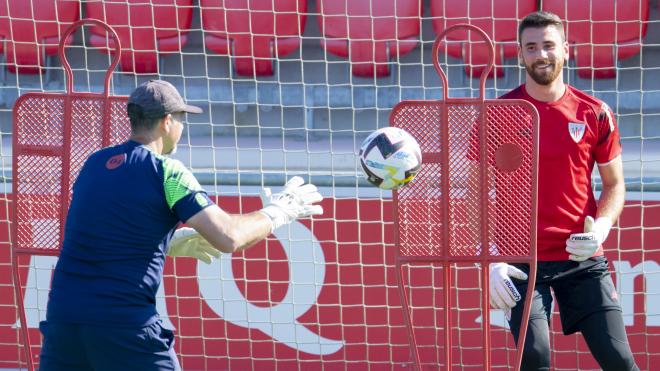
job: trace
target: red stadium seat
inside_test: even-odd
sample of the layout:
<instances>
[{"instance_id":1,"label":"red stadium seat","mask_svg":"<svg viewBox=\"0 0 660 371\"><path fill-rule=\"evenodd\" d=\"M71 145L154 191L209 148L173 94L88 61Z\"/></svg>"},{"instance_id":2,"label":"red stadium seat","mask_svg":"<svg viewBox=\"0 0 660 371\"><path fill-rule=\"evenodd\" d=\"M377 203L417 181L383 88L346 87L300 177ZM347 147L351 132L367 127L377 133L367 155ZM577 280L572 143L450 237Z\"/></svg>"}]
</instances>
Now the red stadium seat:
<instances>
[{"instance_id":1,"label":"red stadium seat","mask_svg":"<svg viewBox=\"0 0 660 371\"><path fill-rule=\"evenodd\" d=\"M467 23L477 26L487 33L495 43L495 67L488 77L496 76L500 78L503 74L502 66L504 59L517 57L517 27L520 19L537 9L537 0L498 0L495 7L493 0L431 0L431 7L432 22L434 30L438 35L447 28L458 23ZM486 66L488 58L488 51L482 42L469 43L461 42L469 39L464 30L447 35L446 42L442 44L443 50L446 50L449 56L461 59L466 63L466 74L472 77L479 77ZM481 41L480 37L476 35L470 35L470 40Z\"/></svg>"},{"instance_id":2,"label":"red stadium seat","mask_svg":"<svg viewBox=\"0 0 660 371\"><path fill-rule=\"evenodd\" d=\"M646 34L649 17L649 6L648 1L632 0L571 0L567 9L565 0L543 0L543 9L556 14L566 21L566 34L571 48L571 52L578 70L578 76L585 78L612 78L616 76L616 66L617 60L625 59L639 53L643 38Z\"/></svg>"},{"instance_id":3,"label":"red stadium seat","mask_svg":"<svg viewBox=\"0 0 660 371\"><path fill-rule=\"evenodd\" d=\"M318 21L322 34L325 38L321 40L322 46L329 52L338 56L349 58L353 75L366 77L383 76L389 75L389 69L390 59L408 53L417 46L419 39L422 9L422 2L418 0L353 0L349 1L325 0L318 0L320 15Z\"/></svg>"},{"instance_id":4,"label":"red stadium seat","mask_svg":"<svg viewBox=\"0 0 660 371\"><path fill-rule=\"evenodd\" d=\"M122 52L120 64L122 70L138 73L158 73L158 52L175 53L180 51L187 41L187 33L190 29L192 21L192 0L105 0L86 3L87 16L101 20L112 26L118 35L122 48ZM104 30L98 27L94 27L90 39L91 45L98 47L109 46L111 51L114 47L112 40L107 38Z\"/></svg>"},{"instance_id":5,"label":"red stadium seat","mask_svg":"<svg viewBox=\"0 0 660 371\"><path fill-rule=\"evenodd\" d=\"M44 71L46 55L56 55L61 33L79 18L79 0L5 0L0 6L0 51L5 53L9 71L16 73L39 73ZM68 43L73 39L69 38Z\"/></svg>"},{"instance_id":6,"label":"red stadium seat","mask_svg":"<svg viewBox=\"0 0 660 371\"><path fill-rule=\"evenodd\" d=\"M298 48L300 44L300 37L304 30L306 17L307 5L306 0L200 0L202 25L205 35L206 46L211 50L219 54L232 55L235 70L240 76L273 75L273 59L286 55Z\"/></svg>"}]
</instances>

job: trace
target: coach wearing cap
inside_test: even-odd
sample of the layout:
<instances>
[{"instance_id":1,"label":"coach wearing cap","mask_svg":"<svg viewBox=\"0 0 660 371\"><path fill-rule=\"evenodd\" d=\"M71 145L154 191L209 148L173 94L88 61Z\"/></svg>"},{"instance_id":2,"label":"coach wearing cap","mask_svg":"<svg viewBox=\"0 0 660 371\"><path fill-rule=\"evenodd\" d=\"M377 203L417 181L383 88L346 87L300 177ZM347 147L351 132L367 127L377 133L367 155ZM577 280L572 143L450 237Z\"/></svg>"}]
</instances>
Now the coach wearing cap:
<instances>
[{"instance_id":1,"label":"coach wearing cap","mask_svg":"<svg viewBox=\"0 0 660 371\"><path fill-rule=\"evenodd\" d=\"M156 295L162 278L166 255L194 257L209 263L222 252L236 252L247 248L266 237L273 229L287 224L298 218L322 213L321 206L313 204L323 199L312 184L304 184L301 177L292 177L282 192L273 194L266 188L263 193L264 209L241 215L229 215L212 201L189 170L180 161L163 156L175 151L182 132L185 113L201 113L202 109L187 104L172 84L161 80L151 80L137 87L129 97L127 111L132 131L130 139L124 143L97 151L86 160L74 185L72 201L68 212L61 254L54 272L45 321L39 324L44 338L40 361L40 371L57 370L179 370L180 366L173 349L174 332L160 320L156 307ZM183 221L191 228L177 228Z\"/></svg>"},{"instance_id":2,"label":"coach wearing cap","mask_svg":"<svg viewBox=\"0 0 660 371\"><path fill-rule=\"evenodd\" d=\"M182 133L184 116L185 112L197 114L202 113L202 109L195 106L187 105L174 86L168 82L161 80L151 80L135 89L129 98L127 111L131 122L132 134L131 140L147 145L153 145L153 149L160 154L170 154L175 153L177 144ZM159 123L164 125L158 128L163 130L151 130Z\"/></svg>"}]
</instances>

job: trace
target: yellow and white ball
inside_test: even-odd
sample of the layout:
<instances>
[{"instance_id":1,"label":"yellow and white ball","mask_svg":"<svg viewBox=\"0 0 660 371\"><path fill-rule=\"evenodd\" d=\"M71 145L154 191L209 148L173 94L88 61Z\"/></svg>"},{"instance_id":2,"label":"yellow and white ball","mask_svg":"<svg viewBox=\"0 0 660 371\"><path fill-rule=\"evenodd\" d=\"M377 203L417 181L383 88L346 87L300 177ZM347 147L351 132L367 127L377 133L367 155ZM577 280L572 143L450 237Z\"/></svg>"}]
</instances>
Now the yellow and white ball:
<instances>
[{"instance_id":1,"label":"yellow and white ball","mask_svg":"<svg viewBox=\"0 0 660 371\"><path fill-rule=\"evenodd\" d=\"M396 127L385 127L372 132L362 143L359 152L360 163L367 180L374 185L385 190L392 190L400 188L410 182L421 168L422 158L420 147L414 137L404 130Z\"/></svg>"}]
</instances>

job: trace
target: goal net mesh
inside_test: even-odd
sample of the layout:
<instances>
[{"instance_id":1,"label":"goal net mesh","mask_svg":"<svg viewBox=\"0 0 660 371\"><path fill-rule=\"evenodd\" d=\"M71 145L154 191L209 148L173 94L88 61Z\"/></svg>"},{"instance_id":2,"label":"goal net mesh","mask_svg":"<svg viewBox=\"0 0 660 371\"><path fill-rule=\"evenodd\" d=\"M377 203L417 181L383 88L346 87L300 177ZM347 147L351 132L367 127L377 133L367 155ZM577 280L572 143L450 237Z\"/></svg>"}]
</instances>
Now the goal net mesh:
<instances>
[{"instance_id":1,"label":"goal net mesh","mask_svg":"<svg viewBox=\"0 0 660 371\"><path fill-rule=\"evenodd\" d=\"M266 185L277 191L289 176L300 175L321 187L325 215L293 223L244 253L223 256L210 265L184 258L169 259L156 304L163 320L178 329L175 348L184 370L304 369L405 369L413 362L396 281L391 193L369 186L361 172L356 149L371 131L389 125L390 108L403 99L441 99L443 89L432 64L431 48L436 35L451 24L469 21L485 30L496 42L496 71L486 82L486 96L493 99L524 82L524 71L517 62L516 24L526 13L538 9L537 1L511 0L507 1L333 0L198 0L0 0L0 178L0 269L0 369L25 367L11 269L12 109L19 96L28 92L65 92L65 78L55 50L60 36L71 22L86 17L102 19L116 29L124 55L110 82L112 95L127 95L139 84L154 77L171 81L189 103L203 107L203 115L189 115L176 158L189 167L222 208L236 214L260 209L259 190ZM564 72L565 81L607 102L615 113L622 135L624 170L628 192L624 213L605 244L635 359L642 370L660 361L660 290L660 73L660 26L657 0L591 1L544 0L542 6L567 20L566 28L572 56ZM407 272L416 329L422 333L423 361L429 369L442 366L442 271L440 266L414 265ZM480 291L475 266L461 263L455 267L454 369L481 369ZM66 54L73 70L75 91L101 92L112 46L97 28L85 27L68 40ZM458 37L442 49L440 61L448 76L450 97L477 97L483 59L479 45ZM55 256L26 256L19 261L27 324L34 340L39 340L38 324L44 317ZM554 370L599 369L580 335L562 336L558 314L553 314L551 341ZM491 311L494 368L509 369L514 360L514 346L501 312ZM48 216L35 212L33 228L44 227ZM53 236L33 235L31 243L40 244ZM602 184L596 172L594 192L599 192Z\"/></svg>"}]
</instances>

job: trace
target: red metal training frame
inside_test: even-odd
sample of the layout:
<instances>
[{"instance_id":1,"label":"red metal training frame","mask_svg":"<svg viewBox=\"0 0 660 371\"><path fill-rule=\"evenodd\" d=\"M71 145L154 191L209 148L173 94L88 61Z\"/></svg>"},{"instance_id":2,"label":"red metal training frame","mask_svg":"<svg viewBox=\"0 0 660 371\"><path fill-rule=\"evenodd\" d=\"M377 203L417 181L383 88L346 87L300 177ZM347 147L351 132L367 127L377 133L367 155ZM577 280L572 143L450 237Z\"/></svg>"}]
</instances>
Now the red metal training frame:
<instances>
[{"instance_id":1,"label":"red metal training frame","mask_svg":"<svg viewBox=\"0 0 660 371\"><path fill-rule=\"evenodd\" d=\"M19 97L13 108L12 175L13 213L11 227L12 271L21 327L20 331L24 346L24 353L29 371L34 370L34 363L20 275L19 256L34 255L59 256L64 230L65 221L70 201L72 185L88 155L101 148L127 139L130 133L130 127L125 111L127 96L110 96L110 83L112 74L120 59L121 49L119 38L113 29L103 22L95 19L82 19L72 24L61 37L58 51L65 73L66 93L29 92ZM73 92L73 72L64 52L65 42L75 30L84 25L102 26L114 40L115 54L105 75L103 93ZM40 223L46 218L52 223Z\"/></svg>"},{"instance_id":2,"label":"red metal training frame","mask_svg":"<svg viewBox=\"0 0 660 371\"><path fill-rule=\"evenodd\" d=\"M452 331L451 264L468 262L481 263L481 302L484 368L491 369L490 351L489 264L495 262L517 262L530 264L529 282L518 344L524 344L536 271L536 219L538 143L538 113L531 103L520 100L485 99L485 81L494 63L493 43L485 32L473 25L458 24L446 29L436 38L433 49L433 64L442 81L443 100L402 101L394 107L390 116L390 125L406 129L418 140L422 149L423 165L415 181L393 193L395 234L395 240L398 250L396 261L398 286L414 360L419 370L422 366L413 324L412 310L404 286L404 264L442 262L444 277L444 363L448 371L452 366ZM480 35L489 51L489 61L480 78L479 96L475 98L449 98L447 77L440 66L438 55L440 46L447 34L458 29L466 29ZM478 164L479 181L466 178L466 166L472 166L476 159ZM461 194L461 189L467 193L471 188L476 195L474 213L468 212L469 199ZM515 368L520 369L523 346L518 346ZM488 193L497 184L497 194L493 197ZM426 213L425 220L420 220L420 210ZM475 158L468 160L470 150Z\"/></svg>"}]
</instances>

